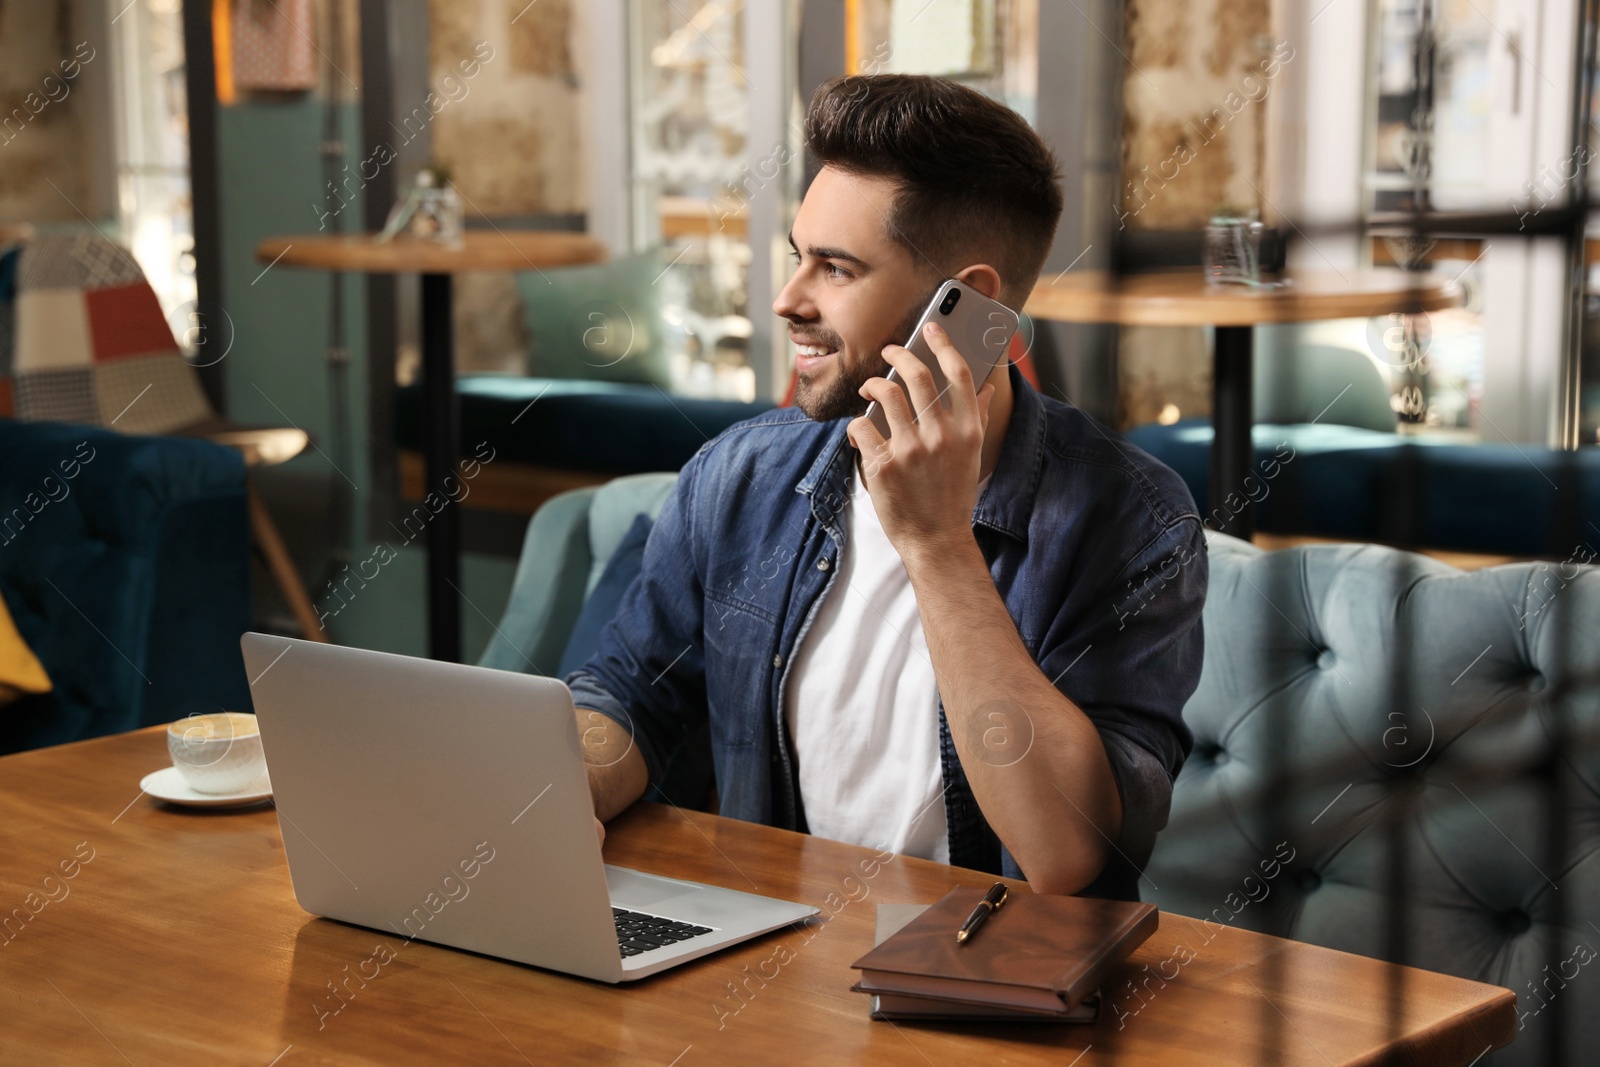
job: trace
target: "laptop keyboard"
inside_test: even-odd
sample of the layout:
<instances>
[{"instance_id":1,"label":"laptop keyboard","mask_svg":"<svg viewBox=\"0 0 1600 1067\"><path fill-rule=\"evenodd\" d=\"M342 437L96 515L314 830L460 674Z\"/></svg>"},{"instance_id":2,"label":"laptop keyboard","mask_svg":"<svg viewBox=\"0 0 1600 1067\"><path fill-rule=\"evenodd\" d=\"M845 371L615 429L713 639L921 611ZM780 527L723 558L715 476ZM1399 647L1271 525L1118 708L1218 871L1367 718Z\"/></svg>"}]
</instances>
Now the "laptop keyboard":
<instances>
[{"instance_id":1,"label":"laptop keyboard","mask_svg":"<svg viewBox=\"0 0 1600 1067\"><path fill-rule=\"evenodd\" d=\"M621 953L624 958L671 945L712 932L712 928L694 925L662 917L622 909L613 907L613 914Z\"/></svg>"}]
</instances>

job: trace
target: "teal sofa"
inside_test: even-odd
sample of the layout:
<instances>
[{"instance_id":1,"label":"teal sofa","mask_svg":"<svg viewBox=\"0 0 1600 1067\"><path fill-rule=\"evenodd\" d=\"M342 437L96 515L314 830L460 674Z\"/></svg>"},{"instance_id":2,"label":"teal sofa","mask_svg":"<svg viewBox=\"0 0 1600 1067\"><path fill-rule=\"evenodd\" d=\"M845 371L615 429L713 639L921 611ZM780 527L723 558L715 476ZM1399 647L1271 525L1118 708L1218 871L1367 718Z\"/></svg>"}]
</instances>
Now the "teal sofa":
<instances>
[{"instance_id":1,"label":"teal sofa","mask_svg":"<svg viewBox=\"0 0 1600 1067\"><path fill-rule=\"evenodd\" d=\"M220 708L249 711L251 706L238 639L251 626L250 541L244 465L238 451L195 439L133 436L93 427L0 419L0 592L22 636L50 675L55 690L0 707L0 754L130 730Z\"/></svg>"},{"instance_id":2,"label":"teal sofa","mask_svg":"<svg viewBox=\"0 0 1600 1067\"><path fill-rule=\"evenodd\" d=\"M1427 558L1373 545L1316 545L1268 553L1225 535L1210 534L1203 677L1184 712L1196 744L1175 785L1170 816L1141 882L1144 898L1195 921L1184 927L1196 953L1237 926L1508 987L1519 995L1519 1031L1512 1045L1479 1064L1583 1063L1600 1042L1600 973L1571 972L1600 939L1600 572L1581 563L1512 565L1467 573ZM481 663L519 671L557 663L585 601L637 515L657 513L676 476L645 473L554 497L531 520L508 609Z\"/></svg>"},{"instance_id":3,"label":"teal sofa","mask_svg":"<svg viewBox=\"0 0 1600 1067\"><path fill-rule=\"evenodd\" d=\"M1600 948L1600 570L1583 565L1595 548L1559 564L1516 564L1466 572L1425 557L1375 545L1316 545L1266 553L1240 540L1211 533L1203 677L1184 711L1196 743L1175 784L1171 813L1145 871L1144 896L1166 910L1202 920L1187 927L1195 952L1237 926L1503 986L1518 994L1519 1029L1512 1045L1478 1064L1590 1063L1600 1040L1600 984L1581 962Z\"/></svg>"}]
</instances>

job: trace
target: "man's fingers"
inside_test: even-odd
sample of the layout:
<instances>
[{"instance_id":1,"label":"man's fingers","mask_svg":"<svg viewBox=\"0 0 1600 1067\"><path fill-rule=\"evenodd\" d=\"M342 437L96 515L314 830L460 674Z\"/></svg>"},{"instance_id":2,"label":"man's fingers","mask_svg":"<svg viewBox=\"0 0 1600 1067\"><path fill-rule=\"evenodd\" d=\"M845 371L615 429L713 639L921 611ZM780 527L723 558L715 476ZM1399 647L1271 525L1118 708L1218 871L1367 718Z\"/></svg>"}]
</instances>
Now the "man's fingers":
<instances>
[{"instance_id":1,"label":"man's fingers","mask_svg":"<svg viewBox=\"0 0 1600 1067\"><path fill-rule=\"evenodd\" d=\"M945 377L947 384L947 395L951 401L952 412L958 419L972 417L978 410L975 403L975 387L971 370L961 353L957 351L946 332L939 324L930 322L925 328L924 333Z\"/></svg>"},{"instance_id":2,"label":"man's fingers","mask_svg":"<svg viewBox=\"0 0 1600 1067\"><path fill-rule=\"evenodd\" d=\"M852 444L860 452L863 470L869 483L876 475L881 466L892 454L892 443L884 438L869 418L862 416L851 421L847 427L847 436Z\"/></svg>"},{"instance_id":3,"label":"man's fingers","mask_svg":"<svg viewBox=\"0 0 1600 1067\"><path fill-rule=\"evenodd\" d=\"M603 846L606 834L604 823L596 816L595 821L600 844Z\"/></svg>"},{"instance_id":4,"label":"man's fingers","mask_svg":"<svg viewBox=\"0 0 1600 1067\"><path fill-rule=\"evenodd\" d=\"M873 377L864 382L858 393L864 397L878 402L889 425L891 437L911 432L914 415L904 389L899 384L882 377Z\"/></svg>"},{"instance_id":5,"label":"man's fingers","mask_svg":"<svg viewBox=\"0 0 1600 1067\"><path fill-rule=\"evenodd\" d=\"M909 395L911 405L917 418L921 418L925 412L938 403L939 397L932 373L920 358L907 349L898 345L888 345L882 351L883 358L893 367Z\"/></svg>"}]
</instances>

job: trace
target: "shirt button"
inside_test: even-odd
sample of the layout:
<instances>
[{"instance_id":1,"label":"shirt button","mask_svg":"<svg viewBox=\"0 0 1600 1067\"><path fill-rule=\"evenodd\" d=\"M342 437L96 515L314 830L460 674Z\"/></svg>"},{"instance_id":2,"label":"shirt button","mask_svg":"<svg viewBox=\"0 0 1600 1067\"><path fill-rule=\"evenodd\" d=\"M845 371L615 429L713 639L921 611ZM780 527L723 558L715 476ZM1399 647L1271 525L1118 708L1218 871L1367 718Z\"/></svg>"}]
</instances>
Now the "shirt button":
<instances>
[{"instance_id":1,"label":"shirt button","mask_svg":"<svg viewBox=\"0 0 1600 1067\"><path fill-rule=\"evenodd\" d=\"M782 666L782 658L781 654L775 654L773 658L773 664L774 668L778 668Z\"/></svg>"},{"instance_id":2,"label":"shirt button","mask_svg":"<svg viewBox=\"0 0 1600 1067\"><path fill-rule=\"evenodd\" d=\"M826 558L821 558L817 564L817 569L821 571L828 571L830 567L830 561Z\"/></svg>"}]
</instances>

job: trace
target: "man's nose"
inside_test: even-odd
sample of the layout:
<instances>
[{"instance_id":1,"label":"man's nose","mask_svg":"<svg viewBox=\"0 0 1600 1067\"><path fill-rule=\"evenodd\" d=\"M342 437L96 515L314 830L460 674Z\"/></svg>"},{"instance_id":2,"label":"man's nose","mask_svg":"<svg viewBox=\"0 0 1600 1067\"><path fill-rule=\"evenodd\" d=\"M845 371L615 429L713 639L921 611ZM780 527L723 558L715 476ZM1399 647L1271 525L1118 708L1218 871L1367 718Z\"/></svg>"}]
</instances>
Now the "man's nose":
<instances>
[{"instance_id":1,"label":"man's nose","mask_svg":"<svg viewBox=\"0 0 1600 1067\"><path fill-rule=\"evenodd\" d=\"M788 280L779 292L773 302L772 309L775 314L791 321L802 321L815 318L815 310L805 293L800 274L797 270Z\"/></svg>"}]
</instances>

